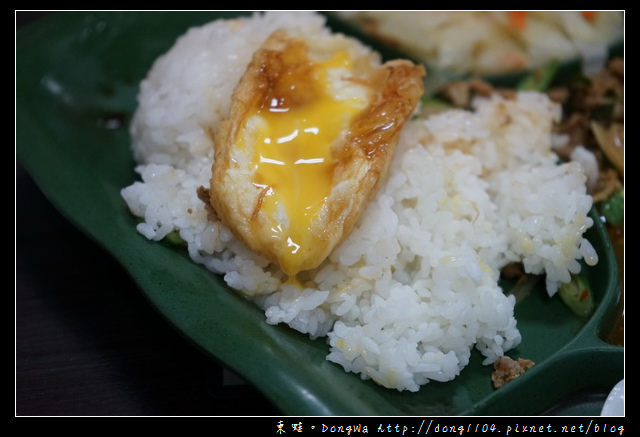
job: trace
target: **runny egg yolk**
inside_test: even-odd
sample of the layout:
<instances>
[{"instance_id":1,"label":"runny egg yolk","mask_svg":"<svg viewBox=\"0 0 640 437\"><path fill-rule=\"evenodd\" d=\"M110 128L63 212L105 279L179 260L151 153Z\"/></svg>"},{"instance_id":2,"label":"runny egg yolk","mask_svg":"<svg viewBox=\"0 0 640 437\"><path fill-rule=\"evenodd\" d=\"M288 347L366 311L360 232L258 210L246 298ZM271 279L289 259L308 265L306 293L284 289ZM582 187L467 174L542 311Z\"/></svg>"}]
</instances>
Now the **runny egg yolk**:
<instances>
[{"instance_id":1,"label":"runny egg yolk","mask_svg":"<svg viewBox=\"0 0 640 437\"><path fill-rule=\"evenodd\" d=\"M245 120L245 141L251 141L253 148L251 167L254 171L253 184L261 191L259 209L270 218L270 236L283 245L276 255L282 270L292 279L302 269L308 254L321 236L311 231L311 223L325 203L332 189L333 170L335 165L331 152L331 146L348 128L351 121L367 104L361 86L344 79L353 68L352 60L346 51L338 51L328 60L316 62L309 60L306 55L306 48L294 45L284 52L280 71L261 105L250 112ZM283 211L287 219L281 221Z\"/></svg>"}]
</instances>

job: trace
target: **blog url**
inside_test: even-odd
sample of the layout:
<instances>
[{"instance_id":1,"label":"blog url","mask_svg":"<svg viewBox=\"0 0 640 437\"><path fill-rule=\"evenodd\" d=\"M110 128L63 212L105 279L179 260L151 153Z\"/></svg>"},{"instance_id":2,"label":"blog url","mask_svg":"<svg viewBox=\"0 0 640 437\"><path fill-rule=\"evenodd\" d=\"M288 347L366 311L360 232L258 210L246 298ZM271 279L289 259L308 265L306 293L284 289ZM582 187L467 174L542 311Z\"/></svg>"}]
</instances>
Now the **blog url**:
<instances>
[{"instance_id":1,"label":"blog url","mask_svg":"<svg viewBox=\"0 0 640 437\"><path fill-rule=\"evenodd\" d=\"M527 434L547 433L592 435L611 434L624 435L625 427L620 422L610 423L592 420L582 423L575 421L568 424L556 423L540 423L504 422L500 423L480 422L454 423L450 421L442 421L435 419L423 419L418 421L377 423L366 423L357 421L341 423L334 421L327 423L303 420L288 423L284 420L277 421L276 435L291 433L317 433L329 435L339 434L348 436L366 434L393 434L398 436L423 435L461 435L475 433L513 436Z\"/></svg>"}]
</instances>

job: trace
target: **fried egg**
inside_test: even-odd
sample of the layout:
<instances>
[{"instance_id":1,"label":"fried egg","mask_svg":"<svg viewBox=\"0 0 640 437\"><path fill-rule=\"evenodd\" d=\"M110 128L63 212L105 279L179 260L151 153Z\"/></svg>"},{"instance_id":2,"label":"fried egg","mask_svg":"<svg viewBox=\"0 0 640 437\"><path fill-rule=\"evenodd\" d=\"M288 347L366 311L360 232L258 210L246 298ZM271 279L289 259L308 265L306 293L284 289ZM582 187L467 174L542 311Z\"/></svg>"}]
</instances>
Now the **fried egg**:
<instances>
[{"instance_id":1,"label":"fried egg","mask_svg":"<svg viewBox=\"0 0 640 437\"><path fill-rule=\"evenodd\" d=\"M211 205L222 221L249 247L277 264L290 279L300 272L317 267L346 236L384 180L401 129L410 118L424 90L423 84L424 68L405 60L390 61L381 65L376 56L345 36L335 35L327 40L317 41L277 30L257 50L234 91L228 117L214 134L215 151L209 192Z\"/></svg>"}]
</instances>

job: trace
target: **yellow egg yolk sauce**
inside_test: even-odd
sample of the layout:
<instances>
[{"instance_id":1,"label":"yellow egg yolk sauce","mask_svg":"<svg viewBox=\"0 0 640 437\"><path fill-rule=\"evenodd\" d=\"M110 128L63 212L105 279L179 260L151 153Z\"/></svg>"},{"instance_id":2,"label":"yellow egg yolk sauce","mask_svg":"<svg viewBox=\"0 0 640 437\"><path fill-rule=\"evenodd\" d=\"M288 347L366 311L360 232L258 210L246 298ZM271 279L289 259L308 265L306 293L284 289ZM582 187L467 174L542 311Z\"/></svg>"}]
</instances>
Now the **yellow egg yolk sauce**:
<instances>
[{"instance_id":1,"label":"yellow egg yolk sauce","mask_svg":"<svg viewBox=\"0 0 640 437\"><path fill-rule=\"evenodd\" d=\"M352 60L346 51L339 51L326 61L314 62L307 58L305 44L292 44L285 49L279 59L278 74L270 79L270 88L261 105L250 112L244 122L251 120L250 134L254 149L251 165L254 172L253 183L261 192L259 209L271 219L271 236L284 245L276 254L281 267L291 280L295 281L295 276L303 267L307 255L319 237L311 231L312 220L325 203L332 189L334 162L331 155L331 146L349 125L351 120L367 105L364 99L352 96L338 97L332 85L332 81L353 69ZM280 208L284 208L288 222L278 220Z\"/></svg>"}]
</instances>

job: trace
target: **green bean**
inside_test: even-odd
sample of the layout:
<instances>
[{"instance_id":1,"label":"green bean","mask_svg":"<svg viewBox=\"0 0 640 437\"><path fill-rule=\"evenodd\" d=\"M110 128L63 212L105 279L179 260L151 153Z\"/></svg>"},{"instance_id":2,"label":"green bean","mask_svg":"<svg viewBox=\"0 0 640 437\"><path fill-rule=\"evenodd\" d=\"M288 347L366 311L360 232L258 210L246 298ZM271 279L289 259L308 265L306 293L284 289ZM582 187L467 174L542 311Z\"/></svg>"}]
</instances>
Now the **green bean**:
<instances>
[{"instance_id":1,"label":"green bean","mask_svg":"<svg viewBox=\"0 0 640 437\"><path fill-rule=\"evenodd\" d=\"M621 226L624 222L624 187L617 192L602 202L601 208L601 212L605 218L607 223L613 226Z\"/></svg>"},{"instance_id":2,"label":"green bean","mask_svg":"<svg viewBox=\"0 0 640 437\"><path fill-rule=\"evenodd\" d=\"M554 60L548 62L539 68L533 71L522 79L517 86L517 91L536 91L543 92L547 91L557 72L559 67L559 62Z\"/></svg>"},{"instance_id":3,"label":"green bean","mask_svg":"<svg viewBox=\"0 0 640 437\"><path fill-rule=\"evenodd\" d=\"M168 244L179 246L186 245L186 243L181 237L178 231L174 230L167 234L164 239Z\"/></svg>"},{"instance_id":4,"label":"green bean","mask_svg":"<svg viewBox=\"0 0 640 437\"><path fill-rule=\"evenodd\" d=\"M563 302L570 308L573 313L580 317L584 318L590 315L594 308L594 303L593 294L586 280L581 275L572 275L571 281L560 286L558 290L558 293Z\"/></svg>"}]
</instances>

